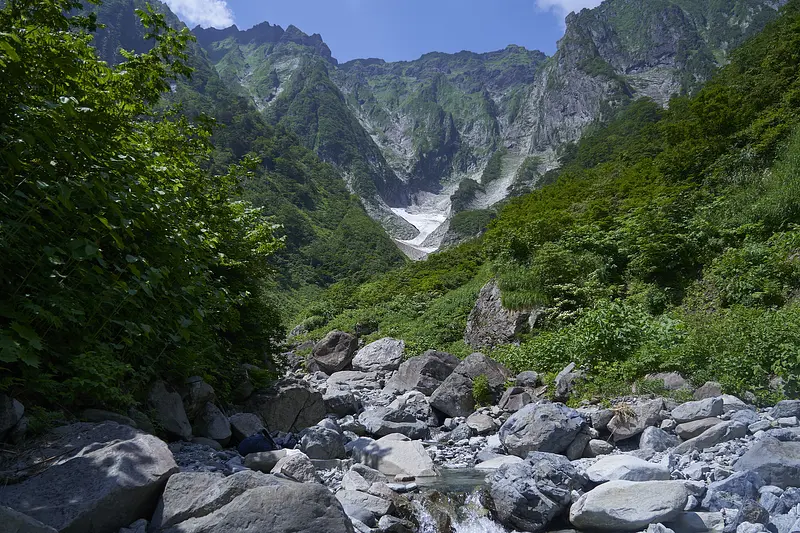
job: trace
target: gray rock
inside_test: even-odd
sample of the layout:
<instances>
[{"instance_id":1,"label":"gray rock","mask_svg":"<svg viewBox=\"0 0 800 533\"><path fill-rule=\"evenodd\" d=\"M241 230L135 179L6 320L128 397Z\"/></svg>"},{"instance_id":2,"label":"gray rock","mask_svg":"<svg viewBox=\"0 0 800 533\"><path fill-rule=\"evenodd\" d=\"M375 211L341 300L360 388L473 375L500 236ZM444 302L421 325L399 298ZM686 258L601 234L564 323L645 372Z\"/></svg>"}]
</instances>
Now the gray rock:
<instances>
[{"instance_id":1,"label":"gray rock","mask_svg":"<svg viewBox=\"0 0 800 533\"><path fill-rule=\"evenodd\" d=\"M530 451L557 453L564 452L578 434L584 424L584 420L576 411L561 404L547 403L528 405L514 414L501 426L499 434L502 443L510 454L525 458Z\"/></svg>"},{"instance_id":2,"label":"gray rock","mask_svg":"<svg viewBox=\"0 0 800 533\"><path fill-rule=\"evenodd\" d=\"M0 524L2 524L4 533L57 533L57 530L42 523L24 514L7 507L0 506Z\"/></svg>"},{"instance_id":3,"label":"gray rock","mask_svg":"<svg viewBox=\"0 0 800 533\"><path fill-rule=\"evenodd\" d=\"M764 524L757 523L757 524L752 523L748 522L743 522L736 527L736 533L760 533L769 531Z\"/></svg>"},{"instance_id":4,"label":"gray rock","mask_svg":"<svg viewBox=\"0 0 800 533\"><path fill-rule=\"evenodd\" d=\"M355 415L360 411L361 404L350 389L346 388L341 388L329 387L323 396L324 403L326 412L334 414L338 416Z\"/></svg>"},{"instance_id":5,"label":"gray rock","mask_svg":"<svg viewBox=\"0 0 800 533\"><path fill-rule=\"evenodd\" d=\"M519 387L511 387L506 389L498 402L498 407L505 411L513 413L521 409L526 405L534 401L534 395L530 389Z\"/></svg>"},{"instance_id":6,"label":"gray rock","mask_svg":"<svg viewBox=\"0 0 800 533\"><path fill-rule=\"evenodd\" d=\"M265 473L271 473L273 469L280 459L284 458L288 454L286 449L272 451L251 453L244 457L244 466L251 469Z\"/></svg>"},{"instance_id":7,"label":"gray rock","mask_svg":"<svg viewBox=\"0 0 800 533\"><path fill-rule=\"evenodd\" d=\"M223 451L223 446L217 441L209 438L203 437L198 437L196 436L191 439L190 443L205 446L211 448L216 451Z\"/></svg>"},{"instance_id":8,"label":"gray rock","mask_svg":"<svg viewBox=\"0 0 800 533\"><path fill-rule=\"evenodd\" d=\"M674 451L677 454L684 454L695 450L702 451L719 443L726 442L738 438L744 437L747 433L747 426L738 422L732 421L728 421L716 425L708 429L698 436L688 440L677 446Z\"/></svg>"},{"instance_id":9,"label":"gray rock","mask_svg":"<svg viewBox=\"0 0 800 533\"><path fill-rule=\"evenodd\" d=\"M184 408L184 405L180 395L176 392L168 392L164 382L158 381L152 387L148 396L148 402L156 418L157 423L170 438L188 440L192 437L192 428Z\"/></svg>"},{"instance_id":10,"label":"gray rock","mask_svg":"<svg viewBox=\"0 0 800 533\"><path fill-rule=\"evenodd\" d=\"M468 317L464 338L465 342L470 346L477 349L496 346L510 343L520 334L528 330L530 313L508 310L502 306L501 293L496 281L492 280L485 285L481 290L475 305Z\"/></svg>"},{"instance_id":11,"label":"gray rock","mask_svg":"<svg viewBox=\"0 0 800 533\"><path fill-rule=\"evenodd\" d=\"M460 362L456 357L450 354L433 350L429 350L420 356L410 358L401 364L397 371L386 383L386 389L392 391L401 393L413 390L418 391L426 395L430 396L454 370Z\"/></svg>"},{"instance_id":12,"label":"gray rock","mask_svg":"<svg viewBox=\"0 0 800 533\"><path fill-rule=\"evenodd\" d=\"M376 390L382 387L380 378L376 373L372 372L348 371L341 371L333 374L327 379L327 388L346 388L354 391L361 390Z\"/></svg>"},{"instance_id":13,"label":"gray rock","mask_svg":"<svg viewBox=\"0 0 800 533\"><path fill-rule=\"evenodd\" d=\"M430 435L430 429L427 424L417 419L413 414L401 409L392 409L388 407L373 407L367 409L359 415L358 421L365 427L368 434L378 437L383 437L387 435L398 433L406 436L412 439L427 439Z\"/></svg>"},{"instance_id":14,"label":"gray rock","mask_svg":"<svg viewBox=\"0 0 800 533\"><path fill-rule=\"evenodd\" d=\"M600 459L586 470L586 474L592 482L601 483L614 480L645 481L666 480L670 479L670 471L664 466L646 461L630 455L607 455Z\"/></svg>"},{"instance_id":15,"label":"gray rock","mask_svg":"<svg viewBox=\"0 0 800 533\"><path fill-rule=\"evenodd\" d=\"M683 376L676 372L663 372L661 373L646 375L645 380L656 382L666 390L671 391L686 390L692 388L690 383Z\"/></svg>"},{"instance_id":16,"label":"gray rock","mask_svg":"<svg viewBox=\"0 0 800 533\"><path fill-rule=\"evenodd\" d=\"M693 401L684 403L673 409L671 415L679 424L722 415L724 402L720 396L715 398L709 398L702 400Z\"/></svg>"},{"instance_id":17,"label":"gray rock","mask_svg":"<svg viewBox=\"0 0 800 533\"><path fill-rule=\"evenodd\" d=\"M295 451L291 451L287 455L280 459L272 469L272 474L281 474L301 483L322 483L312 462L305 454Z\"/></svg>"},{"instance_id":18,"label":"gray rock","mask_svg":"<svg viewBox=\"0 0 800 533\"><path fill-rule=\"evenodd\" d=\"M220 473L198 472L184 472L173 475L168 481L151 521L151 528L158 530L170 527L190 519L205 516L216 511L252 488L281 484L277 478L266 474L249 471L242 471L226 477Z\"/></svg>"},{"instance_id":19,"label":"gray rock","mask_svg":"<svg viewBox=\"0 0 800 533\"><path fill-rule=\"evenodd\" d=\"M389 338L384 338L373 342L365 346L358 351L352 361L353 368L358 371L369 372L378 372L383 373L397 370L403 361L405 343L401 340Z\"/></svg>"},{"instance_id":20,"label":"gray rock","mask_svg":"<svg viewBox=\"0 0 800 533\"><path fill-rule=\"evenodd\" d=\"M504 391L505 382L510 376L510 372L502 365L479 353L474 353L464 359L434 392L431 396L431 405L446 415L452 417L467 416L475 410L475 399L473 395L473 380L479 376L485 376L488 383L491 401L497 401Z\"/></svg>"},{"instance_id":21,"label":"gray rock","mask_svg":"<svg viewBox=\"0 0 800 533\"><path fill-rule=\"evenodd\" d=\"M100 423L108 421L115 422L119 424L126 425L136 428L137 426L136 422L128 416L113 412L99 409L86 409L81 414L81 419L91 423Z\"/></svg>"},{"instance_id":22,"label":"gray rock","mask_svg":"<svg viewBox=\"0 0 800 533\"><path fill-rule=\"evenodd\" d=\"M142 412L134 408L128 409L128 415L135 423L135 427L144 432L151 434L156 434L156 429L152 422L148 416Z\"/></svg>"},{"instance_id":23,"label":"gray rock","mask_svg":"<svg viewBox=\"0 0 800 533\"><path fill-rule=\"evenodd\" d=\"M752 410L753 408L740 399L736 397L731 395L724 394L720 397L723 399L723 412L727 414L742 410Z\"/></svg>"},{"instance_id":24,"label":"gray rock","mask_svg":"<svg viewBox=\"0 0 800 533\"><path fill-rule=\"evenodd\" d=\"M316 366L320 370L328 374L332 374L343 370L349 366L356 352L358 345L358 341L356 337L350 334L340 331L331 331L319 342L314 346L311 356L311 360Z\"/></svg>"},{"instance_id":25,"label":"gray rock","mask_svg":"<svg viewBox=\"0 0 800 533\"><path fill-rule=\"evenodd\" d=\"M248 411L257 413L261 416L270 431L297 432L307 427L312 426L324 418L326 413L322 395L303 381L286 379L279 382L269 389L262 392L256 392L248 401L247 405Z\"/></svg>"},{"instance_id":26,"label":"gray rock","mask_svg":"<svg viewBox=\"0 0 800 533\"><path fill-rule=\"evenodd\" d=\"M584 425L568 447L567 448L564 453L569 460L576 460L582 458L589 442L593 439L599 437L599 433L591 427Z\"/></svg>"},{"instance_id":27,"label":"gray rock","mask_svg":"<svg viewBox=\"0 0 800 533\"><path fill-rule=\"evenodd\" d=\"M684 512L671 521L665 524L678 533L722 533L725 526L725 520L723 514L718 512Z\"/></svg>"},{"instance_id":28,"label":"gray rock","mask_svg":"<svg viewBox=\"0 0 800 533\"><path fill-rule=\"evenodd\" d=\"M376 483L387 483L387 477L381 472L362 463L354 463L349 470L357 474L367 481L370 485Z\"/></svg>"},{"instance_id":29,"label":"gray rock","mask_svg":"<svg viewBox=\"0 0 800 533\"><path fill-rule=\"evenodd\" d=\"M393 516L382 516L378 523L378 528L381 533L415 533L416 529L413 523Z\"/></svg>"},{"instance_id":30,"label":"gray rock","mask_svg":"<svg viewBox=\"0 0 800 533\"><path fill-rule=\"evenodd\" d=\"M204 516L188 520L164 531L168 533L239 533L243 531L268 531L272 533L353 533L353 526L339 502L324 486L313 483L298 483L283 481L282 483L253 488L235 498L231 502Z\"/></svg>"},{"instance_id":31,"label":"gray rock","mask_svg":"<svg viewBox=\"0 0 800 533\"><path fill-rule=\"evenodd\" d=\"M213 403L209 402L196 414L192 428L194 434L203 437L217 441L220 445L225 446L229 443L232 434L229 420Z\"/></svg>"},{"instance_id":32,"label":"gray rock","mask_svg":"<svg viewBox=\"0 0 800 533\"><path fill-rule=\"evenodd\" d=\"M598 431L603 432L608 430L608 426L614 416L614 412L610 409L595 407L581 407L576 410L587 422L591 427Z\"/></svg>"},{"instance_id":33,"label":"gray rock","mask_svg":"<svg viewBox=\"0 0 800 533\"><path fill-rule=\"evenodd\" d=\"M722 396L722 386L720 383L712 381L708 381L694 392L693 396L695 400L701 400L718 397Z\"/></svg>"},{"instance_id":34,"label":"gray rock","mask_svg":"<svg viewBox=\"0 0 800 533\"><path fill-rule=\"evenodd\" d=\"M741 472L751 471L759 474L766 483L783 488L792 487L800 487L800 442L782 442L768 437L755 443L748 452L738 459L734 465L734 470Z\"/></svg>"},{"instance_id":35,"label":"gray rock","mask_svg":"<svg viewBox=\"0 0 800 533\"><path fill-rule=\"evenodd\" d=\"M497 429L497 425L492 417L481 413L474 413L467 418L466 423L477 435L485 435L493 432Z\"/></svg>"},{"instance_id":36,"label":"gray rock","mask_svg":"<svg viewBox=\"0 0 800 533\"><path fill-rule=\"evenodd\" d=\"M346 455L340 434L334 430L318 426L315 426L304 429L300 434L300 449L311 459L330 459L345 458Z\"/></svg>"},{"instance_id":37,"label":"gray rock","mask_svg":"<svg viewBox=\"0 0 800 533\"><path fill-rule=\"evenodd\" d=\"M189 419L192 420L204 409L207 403L216 401L216 397L214 389L199 376L194 376L187 379L182 397L186 413Z\"/></svg>"},{"instance_id":38,"label":"gray rock","mask_svg":"<svg viewBox=\"0 0 800 533\"><path fill-rule=\"evenodd\" d=\"M556 401L565 402L571 397L573 388L578 381L583 378L584 374L582 371L576 371L575 368L576 367L575 363L571 363L559 372L555 379L555 393L554 398Z\"/></svg>"},{"instance_id":39,"label":"gray rock","mask_svg":"<svg viewBox=\"0 0 800 533\"><path fill-rule=\"evenodd\" d=\"M390 513L394 510L394 505L392 501L360 491L346 490L340 490L336 492L336 497L344 507L349 507L362 508L369 512L376 518L383 516Z\"/></svg>"},{"instance_id":40,"label":"gray rock","mask_svg":"<svg viewBox=\"0 0 800 533\"><path fill-rule=\"evenodd\" d=\"M800 400L784 400L778 402L770 411L770 416L776 419L786 417L800 417Z\"/></svg>"},{"instance_id":41,"label":"gray rock","mask_svg":"<svg viewBox=\"0 0 800 533\"><path fill-rule=\"evenodd\" d=\"M416 477L428 477L437 475L433 460L420 442L408 440L403 436L398 436L404 440L399 440L397 435L389 435L376 441L365 438L360 438L348 444L347 448L351 450L353 459L378 471L387 476L406 475Z\"/></svg>"},{"instance_id":42,"label":"gray rock","mask_svg":"<svg viewBox=\"0 0 800 533\"><path fill-rule=\"evenodd\" d=\"M572 491L582 489L584 481L572 465L565 457L547 453L533 453L526 461L502 466L487 477L493 508L500 522L511 528L527 531L544 531L546 527L554 518L563 513L572 501Z\"/></svg>"},{"instance_id":43,"label":"gray rock","mask_svg":"<svg viewBox=\"0 0 800 533\"><path fill-rule=\"evenodd\" d=\"M368 492L373 482L368 481L359 473L351 469L344 474L341 483L341 487L345 490L352 491Z\"/></svg>"},{"instance_id":44,"label":"gray rock","mask_svg":"<svg viewBox=\"0 0 800 533\"><path fill-rule=\"evenodd\" d=\"M496 470L505 465L510 464L521 463L525 460L516 456L500 455L476 464L475 469L479 470L490 471Z\"/></svg>"},{"instance_id":45,"label":"gray rock","mask_svg":"<svg viewBox=\"0 0 800 533\"><path fill-rule=\"evenodd\" d=\"M570 508L570 522L579 529L588 529L606 531L638 531L653 523L667 522L679 516L685 508L689 495L683 483L675 481L646 481L642 482L622 481L610 481L584 494Z\"/></svg>"},{"instance_id":46,"label":"gray rock","mask_svg":"<svg viewBox=\"0 0 800 533\"><path fill-rule=\"evenodd\" d=\"M11 508L60 531L71 533L103 533L117 530L152 512L167 480L178 468L167 445L156 437L131 430L133 434L131 438L96 444L79 451L80 455L50 467L41 473L18 484L0 487L0 502ZM98 426L110 428L123 426L103 424Z\"/></svg>"},{"instance_id":47,"label":"gray rock","mask_svg":"<svg viewBox=\"0 0 800 533\"><path fill-rule=\"evenodd\" d=\"M662 412L664 405L663 399L659 398L657 399L640 402L626 408L617 408L612 418L608 424L608 428L615 442L633 437L641 433L647 427L659 425L663 417Z\"/></svg>"},{"instance_id":48,"label":"gray rock","mask_svg":"<svg viewBox=\"0 0 800 533\"><path fill-rule=\"evenodd\" d=\"M652 450L656 452L661 452L678 445L678 439L674 436L659 428L651 426L644 429L644 430L640 436L639 444L639 448Z\"/></svg>"},{"instance_id":49,"label":"gray rock","mask_svg":"<svg viewBox=\"0 0 800 533\"><path fill-rule=\"evenodd\" d=\"M515 381L515 385L519 387L536 388L539 384L539 376L537 372L531 371L523 371L516 376Z\"/></svg>"},{"instance_id":50,"label":"gray rock","mask_svg":"<svg viewBox=\"0 0 800 533\"><path fill-rule=\"evenodd\" d=\"M238 413L231 416L229 419L233 438L238 442L243 440L248 437L259 433L265 429L263 422L259 416L253 413Z\"/></svg>"},{"instance_id":51,"label":"gray rock","mask_svg":"<svg viewBox=\"0 0 800 533\"><path fill-rule=\"evenodd\" d=\"M148 528L149 524L147 520L141 519L131 524L127 527L120 530L119 533L147 533Z\"/></svg>"},{"instance_id":52,"label":"gray rock","mask_svg":"<svg viewBox=\"0 0 800 533\"><path fill-rule=\"evenodd\" d=\"M705 418L680 424L675 427L676 434L683 440L688 440L698 436L707 430L723 422L721 419L714 417L712 418Z\"/></svg>"},{"instance_id":53,"label":"gray rock","mask_svg":"<svg viewBox=\"0 0 800 533\"><path fill-rule=\"evenodd\" d=\"M608 455L614 451L614 446L606 441L597 439L593 439L589 441L584 452L584 457L596 457L604 455Z\"/></svg>"},{"instance_id":54,"label":"gray rock","mask_svg":"<svg viewBox=\"0 0 800 533\"><path fill-rule=\"evenodd\" d=\"M764 481L758 473L749 471L736 473L723 480L711 483L708 488L702 503L702 507L710 511L718 511L722 509L740 509L745 501L757 499L759 495L759 489L764 485Z\"/></svg>"},{"instance_id":55,"label":"gray rock","mask_svg":"<svg viewBox=\"0 0 800 533\"><path fill-rule=\"evenodd\" d=\"M650 524L647 529L645 533L675 533L674 530L667 527L662 524Z\"/></svg>"},{"instance_id":56,"label":"gray rock","mask_svg":"<svg viewBox=\"0 0 800 533\"><path fill-rule=\"evenodd\" d=\"M440 418L434 411L431 406L427 397L419 391L408 391L395 398L388 406L391 409L403 411L410 414L416 419L423 422L432 427L441 425Z\"/></svg>"}]
</instances>

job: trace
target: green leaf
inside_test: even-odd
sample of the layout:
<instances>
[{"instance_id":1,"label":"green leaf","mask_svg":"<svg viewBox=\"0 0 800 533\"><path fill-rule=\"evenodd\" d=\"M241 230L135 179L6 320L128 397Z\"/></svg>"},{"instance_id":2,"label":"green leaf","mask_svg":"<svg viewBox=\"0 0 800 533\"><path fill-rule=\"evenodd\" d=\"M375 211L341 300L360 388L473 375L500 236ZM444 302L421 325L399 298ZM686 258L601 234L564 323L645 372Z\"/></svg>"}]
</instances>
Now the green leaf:
<instances>
[{"instance_id":1,"label":"green leaf","mask_svg":"<svg viewBox=\"0 0 800 533\"><path fill-rule=\"evenodd\" d=\"M11 329L15 331L21 337L27 341L30 346L37 350L42 350L41 340L34 330L28 326L21 324L17 322L11 323Z\"/></svg>"}]
</instances>

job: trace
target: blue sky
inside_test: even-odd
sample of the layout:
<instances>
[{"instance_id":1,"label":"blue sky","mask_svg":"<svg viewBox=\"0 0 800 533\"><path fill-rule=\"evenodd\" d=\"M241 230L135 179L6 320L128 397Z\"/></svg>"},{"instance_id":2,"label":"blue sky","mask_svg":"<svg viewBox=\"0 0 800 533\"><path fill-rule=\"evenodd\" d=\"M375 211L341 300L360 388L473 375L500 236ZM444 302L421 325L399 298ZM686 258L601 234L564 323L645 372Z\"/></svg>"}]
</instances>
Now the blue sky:
<instances>
[{"instance_id":1,"label":"blue sky","mask_svg":"<svg viewBox=\"0 0 800 533\"><path fill-rule=\"evenodd\" d=\"M435 51L454 53L463 50L482 52L501 49L512 43L552 54L564 28L563 19L571 11L598 5L601 0L164 0L191 28L195 25L225 27L235 22L242 30L265 20L283 27L293 24L308 34L320 33L335 57L341 61L367 57L378 57L391 61L415 59L424 53Z\"/></svg>"}]
</instances>

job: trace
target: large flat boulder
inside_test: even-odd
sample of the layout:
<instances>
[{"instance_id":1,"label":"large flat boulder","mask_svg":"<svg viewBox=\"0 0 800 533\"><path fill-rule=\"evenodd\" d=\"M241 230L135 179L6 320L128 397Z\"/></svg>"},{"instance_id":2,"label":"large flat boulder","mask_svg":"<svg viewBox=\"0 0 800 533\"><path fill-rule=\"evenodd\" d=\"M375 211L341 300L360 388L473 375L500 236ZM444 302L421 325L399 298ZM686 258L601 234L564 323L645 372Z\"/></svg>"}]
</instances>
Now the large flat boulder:
<instances>
[{"instance_id":1,"label":"large flat boulder","mask_svg":"<svg viewBox=\"0 0 800 533\"><path fill-rule=\"evenodd\" d=\"M358 351L352 361L353 368L358 371L369 372L377 372L381 373L392 372L398 369L402 362L405 346L404 341L391 338L383 338L366 345Z\"/></svg>"},{"instance_id":2,"label":"large flat boulder","mask_svg":"<svg viewBox=\"0 0 800 533\"><path fill-rule=\"evenodd\" d=\"M240 533L245 531L279 533L353 533L353 526L339 502L329 490L320 484L284 481L273 484L252 488L216 509L202 516L188 519L172 527L162 530L166 533Z\"/></svg>"},{"instance_id":3,"label":"large flat boulder","mask_svg":"<svg viewBox=\"0 0 800 533\"><path fill-rule=\"evenodd\" d=\"M745 455L738 459L733 468L738 472L750 471L758 473L766 483L784 488L791 487L800 487L800 442L783 442L768 437L755 443Z\"/></svg>"},{"instance_id":4,"label":"large flat boulder","mask_svg":"<svg viewBox=\"0 0 800 533\"><path fill-rule=\"evenodd\" d=\"M667 522L681 515L688 500L689 494L683 483L678 481L646 481L642 482L624 481L610 481L584 494L572 505L569 515L570 522L578 529L618 532L623 531L640 531L652 523Z\"/></svg>"},{"instance_id":5,"label":"large flat boulder","mask_svg":"<svg viewBox=\"0 0 800 533\"><path fill-rule=\"evenodd\" d=\"M340 331L331 331L320 341L314 346L311 356L311 362L320 370L327 374L331 374L345 369L350 365L358 346L358 341L356 337L348 333Z\"/></svg>"},{"instance_id":6,"label":"large flat boulder","mask_svg":"<svg viewBox=\"0 0 800 533\"><path fill-rule=\"evenodd\" d=\"M555 453L563 453L577 436L585 422L583 418L575 410L561 404L551 403L528 404L512 415L501 427L499 433L500 440L510 454L525 458L529 452L536 451Z\"/></svg>"},{"instance_id":7,"label":"large flat boulder","mask_svg":"<svg viewBox=\"0 0 800 533\"><path fill-rule=\"evenodd\" d=\"M299 380L286 379L278 383L268 390L259 392L252 395L247 404L247 409L260 415L270 431L279 431L295 433L303 429L314 425L325 417L326 411L322 394L315 390L306 382Z\"/></svg>"},{"instance_id":8,"label":"large flat boulder","mask_svg":"<svg viewBox=\"0 0 800 533\"><path fill-rule=\"evenodd\" d=\"M395 392L403 393L408 391L415 390L429 396L453 372L460 362L456 357L450 354L433 350L429 350L420 356L410 358L401 364L397 371L386 384L386 389Z\"/></svg>"},{"instance_id":9,"label":"large flat boulder","mask_svg":"<svg viewBox=\"0 0 800 533\"><path fill-rule=\"evenodd\" d=\"M179 470L166 443L151 435L138 432L128 439L91 444L69 460L51 467L19 484L0 487L0 500L5 505L63 533L108 533L129 525L140 518L150 518L168 478Z\"/></svg>"},{"instance_id":10,"label":"large flat boulder","mask_svg":"<svg viewBox=\"0 0 800 533\"><path fill-rule=\"evenodd\" d=\"M429 477L437 475L433 460L420 441L412 441L403 435L388 435L376 441L366 438L360 438L348 444L354 460L377 470L383 474L392 477L399 474L417 477Z\"/></svg>"}]
</instances>

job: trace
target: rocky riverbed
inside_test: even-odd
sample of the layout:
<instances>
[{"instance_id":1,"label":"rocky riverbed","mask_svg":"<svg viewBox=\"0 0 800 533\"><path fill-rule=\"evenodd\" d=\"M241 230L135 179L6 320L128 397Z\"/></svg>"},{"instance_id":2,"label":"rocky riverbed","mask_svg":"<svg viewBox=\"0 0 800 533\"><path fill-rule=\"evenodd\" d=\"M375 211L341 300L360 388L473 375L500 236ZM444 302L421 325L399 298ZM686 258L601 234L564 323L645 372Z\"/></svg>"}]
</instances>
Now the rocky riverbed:
<instances>
[{"instance_id":1,"label":"rocky riverbed","mask_svg":"<svg viewBox=\"0 0 800 533\"><path fill-rule=\"evenodd\" d=\"M299 367L269 389L256 389L245 370L234 404L219 402L211 387L198 377L176 387L163 383L153 384L146 412L115 413L93 410L83 413L81 422L60 427L37 439L24 440L24 406L8 397L0 398L0 436L16 445L7 449L0 464L5 482L0 489L0 517L4 532L171 533L296 532L496 533L518 531L775 532L800 532L800 401L788 400L760 410L708 383L696 389L675 373L651 376L663 389L679 389L693 400L681 403L653 395L622 399L607 406L585 404L577 409L546 400L549 391L566 400L578 369L566 368L553 383L545 383L532 371L513 376L500 364L477 352L463 360L439 351L406 359L403 341L385 338L364 346L348 333L330 332ZM479 406L472 389L478 378L488 387L488 405Z\"/></svg>"}]
</instances>

